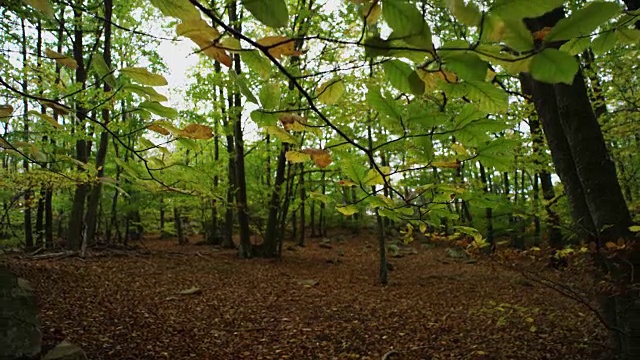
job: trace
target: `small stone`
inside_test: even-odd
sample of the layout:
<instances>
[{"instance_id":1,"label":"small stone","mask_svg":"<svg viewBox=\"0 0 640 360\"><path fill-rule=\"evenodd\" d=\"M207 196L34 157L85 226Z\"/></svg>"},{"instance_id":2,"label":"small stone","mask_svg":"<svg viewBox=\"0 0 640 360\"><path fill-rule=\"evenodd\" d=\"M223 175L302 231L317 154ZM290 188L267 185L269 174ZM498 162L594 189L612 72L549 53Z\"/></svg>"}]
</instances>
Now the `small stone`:
<instances>
[{"instance_id":1,"label":"small stone","mask_svg":"<svg viewBox=\"0 0 640 360\"><path fill-rule=\"evenodd\" d=\"M75 345L65 340L63 341L50 351L43 357L43 360L88 360L86 353L82 349Z\"/></svg>"}]
</instances>

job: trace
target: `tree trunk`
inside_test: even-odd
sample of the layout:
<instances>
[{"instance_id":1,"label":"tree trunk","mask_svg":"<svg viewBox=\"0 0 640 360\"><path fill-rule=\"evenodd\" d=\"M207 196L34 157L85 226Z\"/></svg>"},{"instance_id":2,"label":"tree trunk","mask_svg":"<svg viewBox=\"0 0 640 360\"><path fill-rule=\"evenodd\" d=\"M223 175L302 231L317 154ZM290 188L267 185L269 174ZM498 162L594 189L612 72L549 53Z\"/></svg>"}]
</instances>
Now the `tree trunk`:
<instances>
[{"instance_id":1,"label":"tree trunk","mask_svg":"<svg viewBox=\"0 0 640 360\"><path fill-rule=\"evenodd\" d=\"M585 218L576 219L575 211L591 219L591 234L601 247L607 241L615 241L620 237L630 238L628 227L631 223L630 215L617 179L615 165L609 158L603 136L588 96L583 76L579 69L572 84L540 85L537 81L533 81L533 96L553 156L562 155L559 162L554 161L569 198L575 222ZM640 301L637 287L639 280L633 276L640 268L640 251L635 247L630 251L629 260L609 259L596 255L596 259L603 271L609 274L616 283L629 286L628 291L612 296L602 296L602 309L610 327L620 329L624 332L612 331L611 338L619 357L627 359L640 359ZM563 9L559 8L541 17L527 20L527 24L532 33L546 27L552 27L565 16ZM567 161L572 158L573 174L568 174L559 169L571 169ZM565 148L561 149L554 145L566 141ZM539 92L544 87L546 91Z\"/></svg>"},{"instance_id":2,"label":"tree trunk","mask_svg":"<svg viewBox=\"0 0 640 360\"><path fill-rule=\"evenodd\" d=\"M98 208L101 197L102 184L99 179L92 187L89 197L87 207L87 211L85 221L87 228L87 243L92 246L95 242L95 234L98 220L97 215ZM103 57L108 68L111 68L111 22L113 6L112 0L104 0L104 6L105 10L104 17L104 48ZM100 140L96 158L97 177L100 178L104 176L104 168L108 147L109 135L107 131L103 130L100 136ZM110 112L107 107L102 110L102 121L105 127L109 125L110 121ZM111 91L111 87L104 81L104 92L107 93Z\"/></svg>"},{"instance_id":3,"label":"tree trunk","mask_svg":"<svg viewBox=\"0 0 640 360\"><path fill-rule=\"evenodd\" d=\"M24 222L25 242L26 248L32 248L34 244L32 222L31 198L33 197L33 192L28 188L24 193L24 202L25 206L24 213ZM28 81L26 68L28 67L27 48L28 39L27 38L24 18L21 17L20 21L22 32L22 56L24 72L21 85L23 93L28 93ZM23 140L25 143L29 143L29 122L28 118L29 104L28 99L25 95L23 98ZM25 158L22 165L25 173L29 171L29 161Z\"/></svg>"},{"instance_id":4,"label":"tree trunk","mask_svg":"<svg viewBox=\"0 0 640 360\"><path fill-rule=\"evenodd\" d=\"M485 210L487 224L486 235L487 241L493 248L494 244L493 216L492 208L488 207ZM484 187L484 193L489 195L488 178L485 169L482 163L478 163L480 171L481 181Z\"/></svg>"},{"instance_id":5,"label":"tree trunk","mask_svg":"<svg viewBox=\"0 0 640 360\"><path fill-rule=\"evenodd\" d=\"M68 232L67 249L78 251L83 241L83 236L84 226L83 222L84 216L85 200L87 192L87 184L83 183L76 184L71 212ZM76 0L76 6L73 10L74 16L74 31L73 54L78 66L75 73L75 82L85 87L86 73L84 66L83 51L82 7L83 7L83 0ZM76 159L82 163L87 163L88 159L86 141L80 138L75 144L76 152ZM78 112L75 123L75 131L82 137L84 130L84 116L86 110L79 106L77 106ZM83 171L82 167L78 166L78 171Z\"/></svg>"}]
</instances>

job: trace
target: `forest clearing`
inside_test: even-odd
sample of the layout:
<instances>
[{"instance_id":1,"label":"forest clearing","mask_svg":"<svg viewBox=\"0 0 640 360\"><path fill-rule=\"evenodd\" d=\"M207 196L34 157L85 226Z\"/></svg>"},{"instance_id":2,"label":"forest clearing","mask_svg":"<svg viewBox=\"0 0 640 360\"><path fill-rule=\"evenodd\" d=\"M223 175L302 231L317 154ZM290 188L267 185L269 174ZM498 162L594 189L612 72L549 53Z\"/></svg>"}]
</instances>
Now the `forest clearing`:
<instances>
[{"instance_id":1,"label":"forest clearing","mask_svg":"<svg viewBox=\"0 0 640 360\"><path fill-rule=\"evenodd\" d=\"M551 359L640 360L640 0L0 0L0 360L184 359Z\"/></svg>"},{"instance_id":2,"label":"forest clearing","mask_svg":"<svg viewBox=\"0 0 640 360\"><path fill-rule=\"evenodd\" d=\"M149 240L138 250L97 257L15 261L18 273L30 281L41 298L44 342L49 347L65 339L82 347L92 359L379 359L385 354L397 351L390 359L592 359L606 347L605 330L588 309L544 286L529 281L518 272L486 259L474 263L445 257L445 247L423 248L415 243L416 254L391 259L393 279L386 288L377 284L376 237L364 231L362 235L334 234L330 246L320 247L323 239L316 239L303 248L288 244L282 260L245 261L238 259L235 251L192 245L179 246L175 240ZM560 279L558 270L546 269L541 272L546 277ZM195 288L200 291L184 296L179 292ZM572 276L568 270L561 275L570 283Z\"/></svg>"}]
</instances>

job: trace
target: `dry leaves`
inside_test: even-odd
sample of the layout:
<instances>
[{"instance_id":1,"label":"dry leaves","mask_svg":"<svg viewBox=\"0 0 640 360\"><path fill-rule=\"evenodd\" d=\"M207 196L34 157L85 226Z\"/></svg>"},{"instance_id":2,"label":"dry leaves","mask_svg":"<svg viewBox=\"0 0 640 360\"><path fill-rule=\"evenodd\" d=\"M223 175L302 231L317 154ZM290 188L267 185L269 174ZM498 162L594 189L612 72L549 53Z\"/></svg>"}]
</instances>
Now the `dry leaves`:
<instances>
[{"instance_id":1,"label":"dry leaves","mask_svg":"<svg viewBox=\"0 0 640 360\"><path fill-rule=\"evenodd\" d=\"M329 230L332 249L319 249L320 239L308 241L307 246L284 254L283 261L238 259L234 250L219 251L196 245L178 246L175 240L147 240L144 245L151 250L150 254L132 253L119 257L73 258L31 261L15 259L10 265L31 282L40 298L45 346L67 338L87 351L91 359L355 359L378 359L395 349L403 359L576 359L593 359L606 337L596 318L574 302L538 285L525 287L514 280L520 275L480 261L476 264L442 263L443 248L425 250L415 243L418 254L394 259L389 287L376 285L378 268L375 236L363 231L359 238ZM196 296L181 295L177 292L197 284L204 291ZM340 255L340 263L326 261Z\"/></svg>"}]
</instances>

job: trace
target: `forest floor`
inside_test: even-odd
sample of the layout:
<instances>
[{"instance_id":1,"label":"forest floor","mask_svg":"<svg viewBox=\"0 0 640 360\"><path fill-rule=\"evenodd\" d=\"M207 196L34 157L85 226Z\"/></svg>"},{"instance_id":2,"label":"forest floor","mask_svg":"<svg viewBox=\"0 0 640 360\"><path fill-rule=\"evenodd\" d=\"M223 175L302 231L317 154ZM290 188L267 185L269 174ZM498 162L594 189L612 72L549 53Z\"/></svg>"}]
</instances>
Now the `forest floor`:
<instances>
[{"instance_id":1,"label":"forest floor","mask_svg":"<svg viewBox=\"0 0 640 360\"><path fill-rule=\"evenodd\" d=\"M472 263L457 262L445 257L444 248L424 249L416 243L417 254L390 260L394 267L387 287L377 285L378 269L376 243L373 235L346 235L331 243L332 249L320 247L320 239L310 239L304 248L286 244L282 260L238 259L235 251L192 245L180 246L170 240L145 240L143 249L100 257L35 260L19 257L12 261L13 268L29 280L40 298L45 343L51 345L66 338L86 350L90 359L379 359L393 349L399 353L394 359L592 359L603 350L604 329L586 307L534 282L525 281L520 273L507 269L487 259ZM573 278L548 268L547 275L560 279Z\"/></svg>"}]
</instances>

